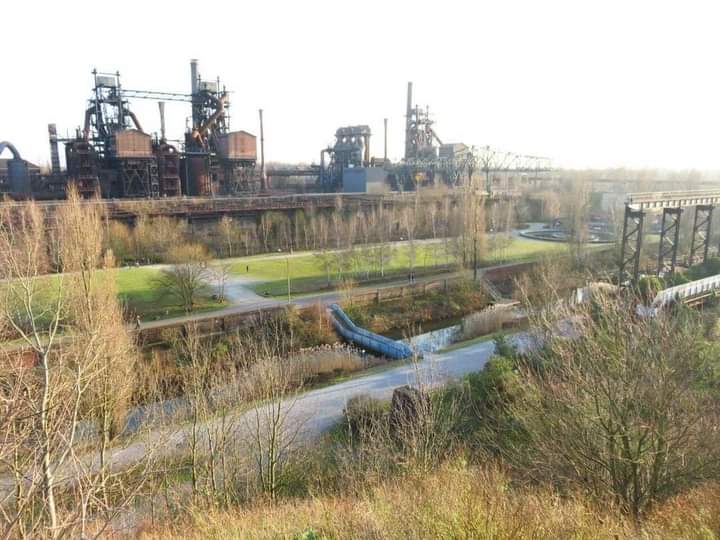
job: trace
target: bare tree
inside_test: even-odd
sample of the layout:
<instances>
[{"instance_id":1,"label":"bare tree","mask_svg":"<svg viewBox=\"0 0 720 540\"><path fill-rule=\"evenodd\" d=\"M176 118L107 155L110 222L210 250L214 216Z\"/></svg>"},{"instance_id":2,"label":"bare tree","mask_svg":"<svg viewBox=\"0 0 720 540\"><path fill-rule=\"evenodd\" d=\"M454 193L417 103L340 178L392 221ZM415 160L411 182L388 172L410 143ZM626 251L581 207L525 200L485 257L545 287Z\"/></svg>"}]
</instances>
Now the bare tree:
<instances>
[{"instance_id":1,"label":"bare tree","mask_svg":"<svg viewBox=\"0 0 720 540\"><path fill-rule=\"evenodd\" d=\"M635 516L639 516L656 501L694 483L715 477L720 471L720 434L716 428L720 419L720 402L716 393L705 391L707 357L701 327L694 314L681 312L674 316L640 319L630 316L633 304L625 299L613 300L598 294L591 303L564 312L559 326L556 317L537 321L549 335L562 336L549 339L539 358L533 357L520 365L526 390L513 406L513 415L529 443L521 452L510 454L546 479L591 492L601 498L610 498Z\"/></svg>"},{"instance_id":2,"label":"bare tree","mask_svg":"<svg viewBox=\"0 0 720 540\"><path fill-rule=\"evenodd\" d=\"M56 218L60 254L68 292L67 320L72 323L73 348L76 352L76 361L87 373L86 389L83 404L88 416L96 422L99 438L100 487L104 502L108 504L106 453L111 440L119 433L134 385L133 376L137 353L125 327L118 299L113 257L110 252L103 255L102 216L97 205L83 205L76 191L69 191L67 202L58 209Z\"/></svg>"},{"instance_id":3,"label":"bare tree","mask_svg":"<svg viewBox=\"0 0 720 540\"><path fill-rule=\"evenodd\" d=\"M181 244L170 249L168 253L168 259L173 263L171 267L162 270L161 274L157 279L157 283L161 292L176 300L180 306L184 308L186 312L192 311L198 296L207 288L208 266L209 257L204 247L198 244Z\"/></svg>"},{"instance_id":4,"label":"bare tree","mask_svg":"<svg viewBox=\"0 0 720 540\"><path fill-rule=\"evenodd\" d=\"M255 400L251 410L246 416L246 435L248 439L250 450L261 489L273 500L277 498L283 485L284 477L284 469L291 451L297 442L303 423L293 412L296 400L298 382L293 375L293 371L288 364L267 356L258 360L252 371L253 376L246 379L247 396L253 396Z\"/></svg>"},{"instance_id":5,"label":"bare tree","mask_svg":"<svg viewBox=\"0 0 720 540\"><path fill-rule=\"evenodd\" d=\"M12 396L13 415L7 434L12 440L11 453L3 457L3 474L0 478L0 490L5 497L6 472L12 475L14 512L2 512L6 535L59 537L63 535L86 534L88 520L99 520L106 525L128 501L135 489L126 484L115 484L118 489L109 492L109 476L104 456L110 439L126 404L134 359L114 293L114 277L97 268L101 258L102 230L94 205L81 205L77 195L70 191L68 203L57 210L57 244L52 250L67 274L46 276L49 247L42 214L34 204L0 216L0 278L4 280L0 292L0 321L18 341L3 350L7 362L0 374L0 385L3 397ZM97 447L98 461L82 454L93 453Z\"/></svg>"},{"instance_id":6,"label":"bare tree","mask_svg":"<svg viewBox=\"0 0 720 540\"><path fill-rule=\"evenodd\" d=\"M589 187L583 177L574 178L564 200L564 212L568 220L568 226L570 237L570 241L568 245L571 255L576 265L580 266L583 262L585 254L589 233L588 227L590 219L590 204Z\"/></svg>"},{"instance_id":7,"label":"bare tree","mask_svg":"<svg viewBox=\"0 0 720 540\"><path fill-rule=\"evenodd\" d=\"M235 245L235 240L237 233L234 221L231 217L224 215L218 223L218 230L222 239L226 256L231 258L235 253L234 247Z\"/></svg>"},{"instance_id":8,"label":"bare tree","mask_svg":"<svg viewBox=\"0 0 720 540\"><path fill-rule=\"evenodd\" d=\"M39 454L38 464L40 468L44 505L42 510L47 516L48 528L57 532L59 525L58 511L55 498L55 472L68 458L67 446L60 448L57 441L58 427L67 435L64 424L67 419L72 430L77 417L76 413L69 418L59 414L56 400L68 403L58 390L62 385L53 368L53 352L60 331L66 300L62 277L52 281L39 279L47 269L47 249L43 217L39 209L33 202L13 216L8 212L3 216L0 232L0 271L6 283L0 290L3 295L0 307L3 311L3 320L34 354L38 361L40 374L37 385L28 386L34 397L27 400L26 416L38 420L27 427L29 434L37 437ZM40 297L46 295L51 298L47 305L41 305ZM36 488L34 480L29 489L30 493ZM63 413L69 411L63 406ZM25 471L17 471L22 476Z\"/></svg>"},{"instance_id":9,"label":"bare tree","mask_svg":"<svg viewBox=\"0 0 720 540\"><path fill-rule=\"evenodd\" d=\"M215 284L217 293L218 301L222 303L225 301L225 295L227 282L230 278L232 274L232 265L225 263L219 263L208 266L208 273Z\"/></svg>"}]
</instances>

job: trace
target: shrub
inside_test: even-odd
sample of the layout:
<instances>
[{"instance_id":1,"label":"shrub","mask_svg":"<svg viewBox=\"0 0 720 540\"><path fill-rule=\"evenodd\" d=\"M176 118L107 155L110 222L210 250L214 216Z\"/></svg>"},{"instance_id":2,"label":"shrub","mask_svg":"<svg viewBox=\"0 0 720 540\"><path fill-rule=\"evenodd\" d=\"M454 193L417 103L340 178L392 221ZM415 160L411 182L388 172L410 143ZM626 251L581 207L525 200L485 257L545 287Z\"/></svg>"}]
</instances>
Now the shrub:
<instances>
[{"instance_id":1,"label":"shrub","mask_svg":"<svg viewBox=\"0 0 720 540\"><path fill-rule=\"evenodd\" d=\"M367 394L360 394L350 398L347 402L345 407L344 414L346 424L351 434L355 436L368 433L375 430L380 424L386 420L387 412L387 404L383 401L372 397Z\"/></svg>"},{"instance_id":2,"label":"shrub","mask_svg":"<svg viewBox=\"0 0 720 540\"><path fill-rule=\"evenodd\" d=\"M692 485L716 477L720 471L720 434L717 429L720 413L720 397L706 390L706 376L715 360L704 342L702 326L694 313L679 311L672 316L642 319L629 316L631 306L623 300L598 302L595 318L580 310L563 317L574 317L573 337L552 339L543 354L543 371L523 362L520 372L526 389L511 407L512 415L528 436L528 446L513 456L517 465L570 488L586 490L604 501L617 501L624 510L638 517L655 503Z\"/></svg>"},{"instance_id":3,"label":"shrub","mask_svg":"<svg viewBox=\"0 0 720 540\"><path fill-rule=\"evenodd\" d=\"M663 289L663 285L660 279L655 276L645 276L638 282L638 292L642 301L645 305L649 305L653 300L659 291Z\"/></svg>"}]
</instances>

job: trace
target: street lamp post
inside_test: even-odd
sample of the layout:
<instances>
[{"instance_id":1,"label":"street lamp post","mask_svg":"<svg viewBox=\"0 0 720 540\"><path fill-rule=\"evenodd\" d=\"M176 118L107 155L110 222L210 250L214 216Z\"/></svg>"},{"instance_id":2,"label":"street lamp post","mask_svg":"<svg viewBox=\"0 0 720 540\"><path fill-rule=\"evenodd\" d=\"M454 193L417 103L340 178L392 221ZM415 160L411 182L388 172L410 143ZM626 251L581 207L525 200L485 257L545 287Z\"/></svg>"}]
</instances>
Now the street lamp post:
<instances>
[{"instance_id":1,"label":"street lamp post","mask_svg":"<svg viewBox=\"0 0 720 540\"><path fill-rule=\"evenodd\" d=\"M291 288L290 290L291 285L290 270L289 253L285 253L286 266L287 288L287 301L289 305L291 302ZM278 248L278 253L282 252L282 248Z\"/></svg>"},{"instance_id":2,"label":"street lamp post","mask_svg":"<svg viewBox=\"0 0 720 540\"><path fill-rule=\"evenodd\" d=\"M290 270L289 255L286 255L286 264L287 282L288 304L292 303L291 302L291 291Z\"/></svg>"}]
</instances>

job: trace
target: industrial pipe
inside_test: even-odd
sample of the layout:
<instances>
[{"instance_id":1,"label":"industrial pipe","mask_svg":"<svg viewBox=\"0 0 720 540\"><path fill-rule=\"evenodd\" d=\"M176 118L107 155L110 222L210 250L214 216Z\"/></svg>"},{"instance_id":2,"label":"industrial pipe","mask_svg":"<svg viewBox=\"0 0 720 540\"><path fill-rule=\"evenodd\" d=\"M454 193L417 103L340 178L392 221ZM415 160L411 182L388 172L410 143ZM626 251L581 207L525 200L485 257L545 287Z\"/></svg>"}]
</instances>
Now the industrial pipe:
<instances>
[{"instance_id":1,"label":"industrial pipe","mask_svg":"<svg viewBox=\"0 0 720 540\"><path fill-rule=\"evenodd\" d=\"M7 141L0 141L0 155L6 148L13 154L13 159L20 160L22 159L18 150L14 146L13 144Z\"/></svg>"},{"instance_id":2,"label":"industrial pipe","mask_svg":"<svg viewBox=\"0 0 720 540\"><path fill-rule=\"evenodd\" d=\"M217 110L197 129L194 129L192 133L192 137L198 140L199 143L202 144L202 138L206 135L208 131L217 121L220 118L225 114L225 104L227 100L227 95L224 94L218 98L214 96L209 96L209 98L215 102Z\"/></svg>"},{"instance_id":3,"label":"industrial pipe","mask_svg":"<svg viewBox=\"0 0 720 540\"><path fill-rule=\"evenodd\" d=\"M87 109L85 113L85 116L83 132L83 141L89 141L91 119L92 115L95 111L95 107L94 106Z\"/></svg>"},{"instance_id":4,"label":"industrial pipe","mask_svg":"<svg viewBox=\"0 0 720 540\"><path fill-rule=\"evenodd\" d=\"M144 133L144 132L136 116L132 111L128 110L126 110L126 114L132 119L135 126L137 130Z\"/></svg>"}]
</instances>

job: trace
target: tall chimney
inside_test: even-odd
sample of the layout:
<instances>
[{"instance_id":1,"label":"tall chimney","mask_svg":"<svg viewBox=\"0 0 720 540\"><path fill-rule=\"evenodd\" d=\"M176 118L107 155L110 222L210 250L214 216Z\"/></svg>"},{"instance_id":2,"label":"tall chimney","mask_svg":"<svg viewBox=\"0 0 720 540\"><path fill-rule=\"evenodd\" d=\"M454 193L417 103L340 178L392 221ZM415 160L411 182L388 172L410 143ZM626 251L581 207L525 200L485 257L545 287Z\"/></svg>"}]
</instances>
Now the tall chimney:
<instances>
[{"instance_id":1,"label":"tall chimney","mask_svg":"<svg viewBox=\"0 0 720 540\"><path fill-rule=\"evenodd\" d=\"M190 63L191 79L191 102L192 128L198 128L201 122L200 104L197 103L197 96L199 88L198 60L194 59L191 59Z\"/></svg>"},{"instance_id":2,"label":"tall chimney","mask_svg":"<svg viewBox=\"0 0 720 540\"><path fill-rule=\"evenodd\" d=\"M407 91L406 121L405 144L405 159L409 158L411 153L410 144L411 144L410 137L410 133L412 117L412 82L408 82Z\"/></svg>"},{"instance_id":3,"label":"tall chimney","mask_svg":"<svg viewBox=\"0 0 720 540\"><path fill-rule=\"evenodd\" d=\"M259 109L260 133L260 154L261 164L260 168L261 182L261 191L265 192L270 190L268 185L265 167L264 150L264 136L263 113L263 109Z\"/></svg>"},{"instance_id":4,"label":"tall chimney","mask_svg":"<svg viewBox=\"0 0 720 540\"><path fill-rule=\"evenodd\" d=\"M165 104L163 101L159 101L158 104L160 116L160 123L161 141L164 142L166 141L166 137L165 114Z\"/></svg>"},{"instance_id":5,"label":"tall chimney","mask_svg":"<svg viewBox=\"0 0 720 540\"><path fill-rule=\"evenodd\" d=\"M191 94L195 95L198 91L198 59L190 59L191 81Z\"/></svg>"},{"instance_id":6,"label":"tall chimney","mask_svg":"<svg viewBox=\"0 0 720 540\"><path fill-rule=\"evenodd\" d=\"M388 119L384 117L384 163L386 163L388 158L387 155L387 135Z\"/></svg>"},{"instance_id":7,"label":"tall chimney","mask_svg":"<svg viewBox=\"0 0 720 540\"><path fill-rule=\"evenodd\" d=\"M49 140L51 156L51 172L53 176L59 175L61 171L60 166L57 135L56 124L48 124L48 128Z\"/></svg>"}]
</instances>

